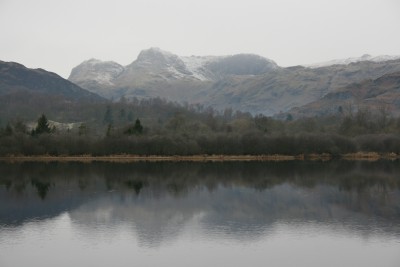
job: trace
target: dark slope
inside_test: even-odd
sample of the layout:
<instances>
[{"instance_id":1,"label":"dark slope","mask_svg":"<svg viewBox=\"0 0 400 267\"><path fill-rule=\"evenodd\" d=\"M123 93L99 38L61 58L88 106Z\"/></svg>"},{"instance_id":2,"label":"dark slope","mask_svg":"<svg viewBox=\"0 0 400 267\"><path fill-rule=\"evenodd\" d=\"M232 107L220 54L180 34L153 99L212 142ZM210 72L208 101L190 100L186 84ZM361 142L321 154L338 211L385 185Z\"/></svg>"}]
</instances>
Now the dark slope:
<instances>
[{"instance_id":1,"label":"dark slope","mask_svg":"<svg viewBox=\"0 0 400 267\"><path fill-rule=\"evenodd\" d=\"M86 90L63 78L54 73L41 69L30 69L18 63L0 61L0 119L5 120L18 117L25 119L33 119L42 113L50 113L60 118L64 116L73 119L78 110L89 104L104 103L106 100L99 96Z\"/></svg>"},{"instance_id":2,"label":"dark slope","mask_svg":"<svg viewBox=\"0 0 400 267\"><path fill-rule=\"evenodd\" d=\"M63 97L67 100L76 101L102 101L102 98L95 94L88 91L61 77L54 73L41 69L30 69L20 64L13 62L6 62L0 61L0 95L4 95L23 90L33 93L49 94Z\"/></svg>"}]
</instances>

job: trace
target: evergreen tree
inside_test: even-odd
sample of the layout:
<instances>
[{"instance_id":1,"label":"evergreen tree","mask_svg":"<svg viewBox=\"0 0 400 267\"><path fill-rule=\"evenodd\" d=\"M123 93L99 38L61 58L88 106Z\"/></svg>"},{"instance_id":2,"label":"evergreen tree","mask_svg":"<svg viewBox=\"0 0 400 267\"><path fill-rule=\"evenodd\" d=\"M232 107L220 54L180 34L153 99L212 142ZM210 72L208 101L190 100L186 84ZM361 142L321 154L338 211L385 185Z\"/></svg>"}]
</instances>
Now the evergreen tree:
<instances>
[{"instance_id":1,"label":"evergreen tree","mask_svg":"<svg viewBox=\"0 0 400 267\"><path fill-rule=\"evenodd\" d=\"M113 131L113 127L111 123L110 123L107 128L106 133L106 137L110 137L111 136Z\"/></svg>"},{"instance_id":2,"label":"evergreen tree","mask_svg":"<svg viewBox=\"0 0 400 267\"><path fill-rule=\"evenodd\" d=\"M139 135L143 133L143 126L142 126L140 121L138 118L135 122L135 124L127 129L124 133L130 135L134 135L132 134Z\"/></svg>"},{"instance_id":3,"label":"evergreen tree","mask_svg":"<svg viewBox=\"0 0 400 267\"><path fill-rule=\"evenodd\" d=\"M49 133L51 132L51 128L50 127L47 119L45 115L43 113L39 118L38 120L36 129L32 132L35 134Z\"/></svg>"},{"instance_id":4,"label":"evergreen tree","mask_svg":"<svg viewBox=\"0 0 400 267\"><path fill-rule=\"evenodd\" d=\"M137 134L142 134L143 130L143 125L142 127L141 123L139 119L137 119L134 126L134 129Z\"/></svg>"}]
</instances>

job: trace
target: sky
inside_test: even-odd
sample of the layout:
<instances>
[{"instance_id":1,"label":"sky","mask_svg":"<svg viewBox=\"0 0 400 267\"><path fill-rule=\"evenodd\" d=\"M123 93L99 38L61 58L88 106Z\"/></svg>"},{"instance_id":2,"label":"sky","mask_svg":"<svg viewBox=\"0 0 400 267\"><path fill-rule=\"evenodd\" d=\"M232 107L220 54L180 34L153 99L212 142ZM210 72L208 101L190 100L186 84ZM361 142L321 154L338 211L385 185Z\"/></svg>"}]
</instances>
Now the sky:
<instances>
[{"instance_id":1,"label":"sky","mask_svg":"<svg viewBox=\"0 0 400 267\"><path fill-rule=\"evenodd\" d=\"M136 59L141 50L155 46L181 56L229 55L240 53L254 53L271 59L281 66L289 66L314 63L343 58L360 56L364 54L379 55L400 55L400 0L220 0L81 0L0 0L0 60L17 62L31 68L42 68L68 78L71 69L85 60L92 58L114 61L126 66Z\"/></svg>"}]
</instances>

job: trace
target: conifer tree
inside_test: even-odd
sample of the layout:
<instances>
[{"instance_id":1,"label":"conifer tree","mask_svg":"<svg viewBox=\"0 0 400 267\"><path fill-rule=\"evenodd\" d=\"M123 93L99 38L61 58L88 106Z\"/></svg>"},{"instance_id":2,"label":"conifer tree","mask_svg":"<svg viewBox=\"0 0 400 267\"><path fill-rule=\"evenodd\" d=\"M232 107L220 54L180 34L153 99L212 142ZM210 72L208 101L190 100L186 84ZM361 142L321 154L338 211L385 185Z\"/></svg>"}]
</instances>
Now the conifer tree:
<instances>
[{"instance_id":1,"label":"conifer tree","mask_svg":"<svg viewBox=\"0 0 400 267\"><path fill-rule=\"evenodd\" d=\"M51 127L50 129L49 123L45 115L43 113L39 118L38 120L36 129L34 130L34 134L50 133L51 131Z\"/></svg>"},{"instance_id":2,"label":"conifer tree","mask_svg":"<svg viewBox=\"0 0 400 267\"><path fill-rule=\"evenodd\" d=\"M134 135L132 134L139 135L143 133L143 126L141 124L140 120L138 119L136 120L134 125L129 127L124 133L128 135Z\"/></svg>"},{"instance_id":3,"label":"conifer tree","mask_svg":"<svg viewBox=\"0 0 400 267\"><path fill-rule=\"evenodd\" d=\"M143 130L143 126L142 126L140 121L138 118L135 122L134 129L135 133L140 134L142 134Z\"/></svg>"}]
</instances>

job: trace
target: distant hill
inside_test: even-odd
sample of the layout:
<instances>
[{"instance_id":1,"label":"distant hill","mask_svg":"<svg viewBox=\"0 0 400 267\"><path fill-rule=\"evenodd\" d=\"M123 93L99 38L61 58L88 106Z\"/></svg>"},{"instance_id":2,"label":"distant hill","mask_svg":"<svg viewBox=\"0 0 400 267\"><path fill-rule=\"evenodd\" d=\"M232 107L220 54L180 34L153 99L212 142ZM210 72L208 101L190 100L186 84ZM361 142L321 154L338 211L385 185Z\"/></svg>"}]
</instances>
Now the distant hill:
<instances>
[{"instance_id":1,"label":"distant hill","mask_svg":"<svg viewBox=\"0 0 400 267\"><path fill-rule=\"evenodd\" d=\"M359 83L355 83L342 88L337 89L318 100L310 103L301 107L294 108L288 112L296 117L304 117L321 116L337 114L344 112L348 112L362 108L367 108L373 111L382 111L389 112L394 115L400 115L400 72L396 72L394 73L386 74L376 79L365 80Z\"/></svg>"},{"instance_id":2,"label":"distant hill","mask_svg":"<svg viewBox=\"0 0 400 267\"><path fill-rule=\"evenodd\" d=\"M228 108L250 112L254 114L262 113L268 115L286 112L295 107L299 107L320 99L327 94L350 84L360 82L366 79L375 79L386 74L400 71L400 59L388 56L378 57L364 56L359 58L323 64L323 67L310 67L298 66L285 68L279 67L273 60L250 54L242 54L229 56L183 57L155 48L151 48L141 52L136 60L127 66L122 66L114 62L104 62L97 60L86 61L74 68L71 73L69 80L88 90L110 99L129 98L134 97L143 98L160 97L172 101L203 104L221 110Z\"/></svg>"},{"instance_id":3,"label":"distant hill","mask_svg":"<svg viewBox=\"0 0 400 267\"><path fill-rule=\"evenodd\" d=\"M360 57L354 57L342 59L337 59L325 62L316 63L314 64L306 65L304 66L314 68L325 67L335 65L347 65L351 63L361 62L366 61L379 62L383 62L393 60L400 59L400 56L391 56L387 55L375 56L375 57L368 54L365 54Z\"/></svg>"},{"instance_id":4,"label":"distant hill","mask_svg":"<svg viewBox=\"0 0 400 267\"><path fill-rule=\"evenodd\" d=\"M376 79L383 75L395 72L400 70L400 60L377 62L364 61L347 65L339 65L317 68L308 68L299 66L295 67L283 68L261 75L249 77L244 77L232 76L213 84L212 88L202 100L214 106L225 107L229 106L256 114L261 113L268 115L278 114L282 112L286 112L295 107L299 107L320 99L327 94L350 84L360 82L367 79Z\"/></svg>"},{"instance_id":5,"label":"distant hill","mask_svg":"<svg viewBox=\"0 0 400 267\"><path fill-rule=\"evenodd\" d=\"M76 113L80 111L76 109L89 104L104 103L106 100L98 95L88 91L61 77L54 73L41 69L30 69L18 63L0 61L0 118L4 120L10 118L18 118L33 119L38 117L42 113L54 114L55 118L60 117L68 117L73 120Z\"/></svg>"}]
</instances>

